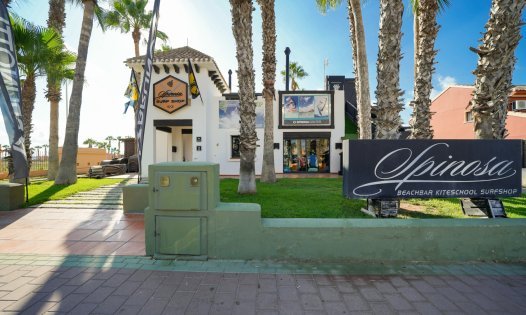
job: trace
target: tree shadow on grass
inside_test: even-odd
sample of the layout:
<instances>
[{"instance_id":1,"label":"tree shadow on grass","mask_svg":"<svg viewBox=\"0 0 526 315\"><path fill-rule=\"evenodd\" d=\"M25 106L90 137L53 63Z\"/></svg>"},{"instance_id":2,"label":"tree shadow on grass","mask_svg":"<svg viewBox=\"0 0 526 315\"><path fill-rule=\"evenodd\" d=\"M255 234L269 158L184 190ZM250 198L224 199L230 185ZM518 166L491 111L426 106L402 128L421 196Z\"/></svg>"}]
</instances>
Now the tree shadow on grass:
<instances>
[{"instance_id":1,"label":"tree shadow on grass","mask_svg":"<svg viewBox=\"0 0 526 315\"><path fill-rule=\"evenodd\" d=\"M64 189L68 187L70 185L52 185L43 191L38 193L38 194L29 197L29 202L25 205L27 206L31 206L33 205L40 204L49 200L53 196Z\"/></svg>"}]
</instances>

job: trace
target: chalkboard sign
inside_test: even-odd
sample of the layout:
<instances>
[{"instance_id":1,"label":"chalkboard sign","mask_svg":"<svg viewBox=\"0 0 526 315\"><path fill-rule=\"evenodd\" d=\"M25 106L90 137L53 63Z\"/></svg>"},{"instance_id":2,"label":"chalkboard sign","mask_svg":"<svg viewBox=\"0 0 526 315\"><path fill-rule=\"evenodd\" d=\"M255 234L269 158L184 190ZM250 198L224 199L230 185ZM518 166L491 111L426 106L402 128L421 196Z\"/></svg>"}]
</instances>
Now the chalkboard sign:
<instances>
[{"instance_id":1,"label":"chalkboard sign","mask_svg":"<svg viewBox=\"0 0 526 315\"><path fill-rule=\"evenodd\" d=\"M497 199L488 199L488 202L489 208L493 218L506 218L507 216L505 212L503 204L501 200Z\"/></svg>"},{"instance_id":2,"label":"chalkboard sign","mask_svg":"<svg viewBox=\"0 0 526 315\"><path fill-rule=\"evenodd\" d=\"M344 195L350 198L423 198L483 197L521 196L521 140L345 140L344 145L344 175Z\"/></svg>"}]
</instances>

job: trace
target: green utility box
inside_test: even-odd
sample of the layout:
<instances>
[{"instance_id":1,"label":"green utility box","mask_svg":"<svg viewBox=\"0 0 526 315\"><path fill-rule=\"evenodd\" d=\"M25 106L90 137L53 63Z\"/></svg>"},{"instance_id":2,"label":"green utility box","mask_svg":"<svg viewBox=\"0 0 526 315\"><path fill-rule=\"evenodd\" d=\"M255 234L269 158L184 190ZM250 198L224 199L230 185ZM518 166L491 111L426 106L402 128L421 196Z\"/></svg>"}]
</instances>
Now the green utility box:
<instances>
[{"instance_id":1,"label":"green utility box","mask_svg":"<svg viewBox=\"0 0 526 315\"><path fill-rule=\"evenodd\" d=\"M189 259L206 259L208 254L207 241L209 216L219 203L219 164L196 162L168 162L149 165L149 206L145 211L145 230L146 254L158 258L172 258L185 257Z\"/></svg>"}]
</instances>

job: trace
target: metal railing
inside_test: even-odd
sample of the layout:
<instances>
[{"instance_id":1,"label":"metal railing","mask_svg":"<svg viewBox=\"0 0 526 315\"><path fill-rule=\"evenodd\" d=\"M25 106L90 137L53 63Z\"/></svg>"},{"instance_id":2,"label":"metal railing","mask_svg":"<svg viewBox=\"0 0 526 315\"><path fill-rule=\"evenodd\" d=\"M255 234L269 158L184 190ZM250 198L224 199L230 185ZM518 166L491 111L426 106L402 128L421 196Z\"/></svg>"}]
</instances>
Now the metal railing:
<instances>
[{"instance_id":1,"label":"metal railing","mask_svg":"<svg viewBox=\"0 0 526 315\"><path fill-rule=\"evenodd\" d=\"M48 170L48 153L46 148L39 147L31 148L32 152L32 158L31 171ZM9 166L10 152L8 147L4 146L0 148L0 173L9 173Z\"/></svg>"}]
</instances>

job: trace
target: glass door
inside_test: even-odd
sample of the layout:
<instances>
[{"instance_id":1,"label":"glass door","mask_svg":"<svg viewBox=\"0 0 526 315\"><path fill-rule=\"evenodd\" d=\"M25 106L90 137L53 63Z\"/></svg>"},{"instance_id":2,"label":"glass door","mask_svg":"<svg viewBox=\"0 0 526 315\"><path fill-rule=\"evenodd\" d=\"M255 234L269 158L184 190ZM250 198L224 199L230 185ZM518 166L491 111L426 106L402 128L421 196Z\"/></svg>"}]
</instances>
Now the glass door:
<instances>
[{"instance_id":1,"label":"glass door","mask_svg":"<svg viewBox=\"0 0 526 315\"><path fill-rule=\"evenodd\" d=\"M298 139L284 139L283 160L283 173L309 173L330 172L330 140L326 138L315 139L309 138L302 138Z\"/></svg>"}]
</instances>

